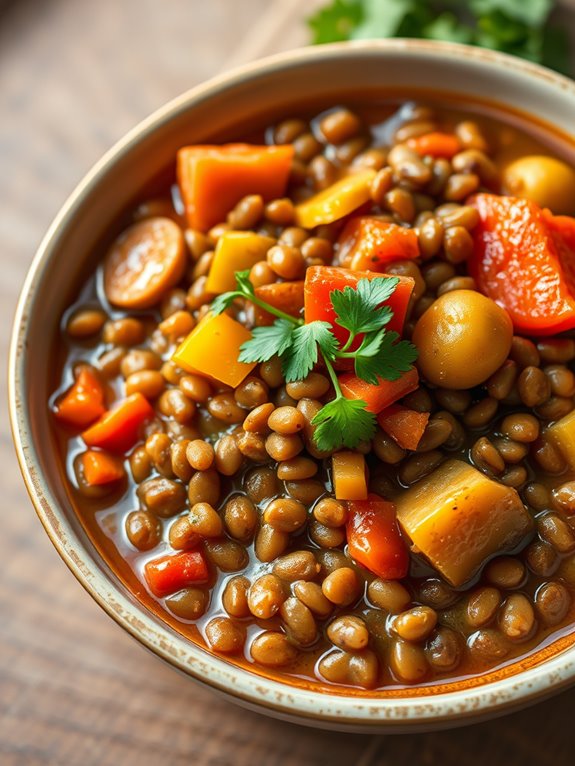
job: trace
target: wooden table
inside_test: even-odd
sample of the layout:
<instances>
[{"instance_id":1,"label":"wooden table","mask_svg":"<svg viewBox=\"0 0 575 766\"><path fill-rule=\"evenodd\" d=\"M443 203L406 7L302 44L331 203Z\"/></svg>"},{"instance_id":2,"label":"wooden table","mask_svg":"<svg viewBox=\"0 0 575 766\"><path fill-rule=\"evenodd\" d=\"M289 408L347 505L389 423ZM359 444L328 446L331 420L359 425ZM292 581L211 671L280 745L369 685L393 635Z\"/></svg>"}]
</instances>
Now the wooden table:
<instances>
[{"instance_id":1,"label":"wooden table","mask_svg":"<svg viewBox=\"0 0 575 766\"><path fill-rule=\"evenodd\" d=\"M545 764L573 764L572 731L575 689L529 710L498 721L446 733L389 738L327 733L280 723L235 707L166 667L120 630L85 593L57 556L36 517L24 489L13 453L6 412L2 407L0 434L0 483L3 500L0 521L0 762L1 766L52 764L59 766L189 766L287 766L421 764L425 766ZM37 244L67 194L98 157L131 126L169 98L232 64L307 42L302 19L314 3L307 0L0 0L0 302L1 352L4 356L16 297Z\"/></svg>"}]
</instances>

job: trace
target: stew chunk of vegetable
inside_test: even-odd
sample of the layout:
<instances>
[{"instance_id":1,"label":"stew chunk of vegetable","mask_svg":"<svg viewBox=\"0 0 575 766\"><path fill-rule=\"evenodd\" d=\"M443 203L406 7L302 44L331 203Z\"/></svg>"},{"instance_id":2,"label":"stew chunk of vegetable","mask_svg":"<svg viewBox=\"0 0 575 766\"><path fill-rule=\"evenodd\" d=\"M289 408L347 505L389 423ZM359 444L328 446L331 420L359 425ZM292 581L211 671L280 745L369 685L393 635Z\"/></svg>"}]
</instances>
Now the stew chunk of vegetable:
<instances>
[{"instance_id":1,"label":"stew chunk of vegetable","mask_svg":"<svg viewBox=\"0 0 575 766\"><path fill-rule=\"evenodd\" d=\"M516 491L488 478L473 467L458 460L449 460L397 498L397 518L404 532L412 542L414 551L420 552L448 582L457 587L469 580L491 556L514 548L531 530L533 522Z\"/></svg>"}]
</instances>

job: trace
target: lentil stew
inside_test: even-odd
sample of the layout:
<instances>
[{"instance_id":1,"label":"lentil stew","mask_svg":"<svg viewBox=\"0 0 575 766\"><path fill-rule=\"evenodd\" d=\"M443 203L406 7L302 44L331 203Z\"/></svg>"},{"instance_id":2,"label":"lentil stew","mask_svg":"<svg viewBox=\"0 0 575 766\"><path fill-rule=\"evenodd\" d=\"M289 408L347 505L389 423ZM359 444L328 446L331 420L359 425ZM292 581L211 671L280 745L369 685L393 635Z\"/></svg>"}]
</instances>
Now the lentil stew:
<instances>
[{"instance_id":1,"label":"lentil stew","mask_svg":"<svg viewBox=\"0 0 575 766\"><path fill-rule=\"evenodd\" d=\"M138 598L194 642L260 673L332 689L353 687L368 692L482 675L571 633L575 624L575 371L575 279L570 261L575 249L575 171L525 126L417 102L367 108L335 107L309 119L297 115L272 126L250 143L181 148L176 181L132 210L130 225L113 240L96 272L62 320L63 373L50 405L77 513L107 562Z\"/></svg>"}]
</instances>

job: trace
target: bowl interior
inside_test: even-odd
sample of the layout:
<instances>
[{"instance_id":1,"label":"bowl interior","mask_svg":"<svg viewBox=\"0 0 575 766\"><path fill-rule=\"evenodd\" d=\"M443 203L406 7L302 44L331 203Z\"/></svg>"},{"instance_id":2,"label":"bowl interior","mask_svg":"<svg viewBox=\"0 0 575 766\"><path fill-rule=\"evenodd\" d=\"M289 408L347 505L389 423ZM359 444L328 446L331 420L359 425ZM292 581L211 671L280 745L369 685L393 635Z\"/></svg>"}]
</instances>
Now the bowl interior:
<instances>
[{"instance_id":1,"label":"bowl interior","mask_svg":"<svg viewBox=\"0 0 575 766\"><path fill-rule=\"evenodd\" d=\"M384 722L398 728L409 714L411 727L452 720L458 691L437 686L433 705L419 704L409 689L371 701L351 695L321 695L264 679L233 666L186 641L154 615L146 611L100 559L73 510L48 414L47 402L55 382L57 352L55 346L61 316L100 257L102 244L116 234L125 211L164 170L173 166L176 151L181 145L236 139L274 120L301 111L303 105L323 106L349 100L364 101L391 95L422 93L438 99L437 84L455 105L467 99L497 103L544 120L574 138L575 84L539 68L487 52L457 46L407 42L327 46L284 55L211 82L178 99L138 127L104 157L75 192L51 228L37 256L25 287L16 322L11 364L11 391L13 426L25 477L45 527L66 562L100 603L128 630L171 663L251 704L261 704L281 715L319 716L325 722L338 720L356 728ZM552 689L551 664L556 685L568 683L574 671L573 651L559 657L570 641L530 664L529 688L521 688L520 675L485 687L485 680L461 700L459 710L463 717L517 702ZM574 144L557 133L554 139L575 156ZM534 131L545 129L533 122Z\"/></svg>"}]
</instances>

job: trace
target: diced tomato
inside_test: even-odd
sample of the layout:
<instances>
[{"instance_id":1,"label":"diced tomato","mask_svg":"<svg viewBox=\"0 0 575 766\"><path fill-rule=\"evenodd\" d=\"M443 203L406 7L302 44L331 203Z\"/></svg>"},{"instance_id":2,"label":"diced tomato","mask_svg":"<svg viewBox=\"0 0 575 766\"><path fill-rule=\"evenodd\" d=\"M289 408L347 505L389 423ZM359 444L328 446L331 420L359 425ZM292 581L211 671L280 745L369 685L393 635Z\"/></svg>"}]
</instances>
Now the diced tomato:
<instances>
[{"instance_id":1,"label":"diced tomato","mask_svg":"<svg viewBox=\"0 0 575 766\"><path fill-rule=\"evenodd\" d=\"M436 131L410 138L407 142L407 147L423 156L430 156L436 158L441 158L450 159L456 154L461 151L462 147L460 140L453 134Z\"/></svg>"},{"instance_id":2,"label":"diced tomato","mask_svg":"<svg viewBox=\"0 0 575 766\"><path fill-rule=\"evenodd\" d=\"M386 264L399 260L408 260L417 258L419 254L418 238L414 230L372 217L363 216L350 219L344 228L339 238L339 260L342 265L353 270L369 270L377 272L384 271Z\"/></svg>"},{"instance_id":3,"label":"diced tomato","mask_svg":"<svg viewBox=\"0 0 575 766\"><path fill-rule=\"evenodd\" d=\"M93 425L87 430L82 433L83 440L89 447L97 447L117 453L124 453L132 447L139 438L142 424L154 416L154 410L144 396L140 393L135 393L123 400L115 407L107 412Z\"/></svg>"},{"instance_id":4,"label":"diced tomato","mask_svg":"<svg viewBox=\"0 0 575 766\"><path fill-rule=\"evenodd\" d=\"M568 217L554 217L543 211L535 203L523 199L479 193L467 201L479 211L480 220L473 232L474 252L468 263L470 273L474 278L480 290L509 312L516 332L539 336L555 334L575 327L575 236Z\"/></svg>"},{"instance_id":5,"label":"diced tomato","mask_svg":"<svg viewBox=\"0 0 575 766\"><path fill-rule=\"evenodd\" d=\"M202 145L185 147L179 150L177 160L178 179L189 225L193 228L205 231L225 219L227 214L242 197L249 194L261 194L266 201L284 196L291 167L294 150L292 145L272 146L256 146L248 144L229 144L225 145Z\"/></svg>"},{"instance_id":6,"label":"diced tomato","mask_svg":"<svg viewBox=\"0 0 575 766\"><path fill-rule=\"evenodd\" d=\"M81 457L84 477L88 485L95 486L111 483L119 480L124 477L125 473L122 460L116 456L110 454L104 451L98 451L90 449L83 453Z\"/></svg>"},{"instance_id":7,"label":"diced tomato","mask_svg":"<svg viewBox=\"0 0 575 766\"><path fill-rule=\"evenodd\" d=\"M406 576L409 568L409 552L398 527L395 507L393 503L387 501L375 494L369 494L366 500L348 502L350 517L347 523L347 535L348 551L352 558L378 576L385 579L399 579Z\"/></svg>"},{"instance_id":8,"label":"diced tomato","mask_svg":"<svg viewBox=\"0 0 575 766\"><path fill-rule=\"evenodd\" d=\"M418 412L399 405L395 404L386 408L379 414L377 419L380 426L402 449L416 450L425 430L431 413L425 412Z\"/></svg>"},{"instance_id":9,"label":"diced tomato","mask_svg":"<svg viewBox=\"0 0 575 766\"><path fill-rule=\"evenodd\" d=\"M344 344L349 336L348 331L336 323L336 314L330 299L330 293L334 290L341 290L348 285L354 289L361 278L373 279L384 276L395 276L366 271L354 271L338 267L314 266L307 269L304 290L304 314L306 323L318 320L329 322L332 326L332 330L340 344ZM398 277L399 281L393 293L384 303L393 310L393 316L386 329L401 333L405 318L410 297L414 287L414 280L410 277ZM361 341L360 335L351 347L351 351L357 349Z\"/></svg>"},{"instance_id":10,"label":"diced tomato","mask_svg":"<svg viewBox=\"0 0 575 766\"><path fill-rule=\"evenodd\" d=\"M82 366L77 372L77 376L75 382L62 398L56 403L54 411L59 420L78 428L85 428L105 412L104 399L104 390L94 371L89 366Z\"/></svg>"},{"instance_id":11,"label":"diced tomato","mask_svg":"<svg viewBox=\"0 0 575 766\"><path fill-rule=\"evenodd\" d=\"M297 318L300 318L304 305L304 281L276 283L255 287L255 293L258 298L277 309ZM275 321L276 317L258 306L254 304L256 325L263 326L271 325Z\"/></svg>"},{"instance_id":12,"label":"diced tomato","mask_svg":"<svg viewBox=\"0 0 575 766\"><path fill-rule=\"evenodd\" d=\"M148 562L144 568L145 579L152 593L158 597L164 597L192 584L205 583L208 579L208 567L203 553L199 550L192 550L173 555L166 555Z\"/></svg>"},{"instance_id":13,"label":"diced tomato","mask_svg":"<svg viewBox=\"0 0 575 766\"><path fill-rule=\"evenodd\" d=\"M367 410L377 414L417 388L419 384L419 376L417 370L412 367L409 371L403 374L399 379L392 381L381 379L378 384L370 384L350 372L339 376L339 382L343 395L349 399L357 399L365 401Z\"/></svg>"}]
</instances>

